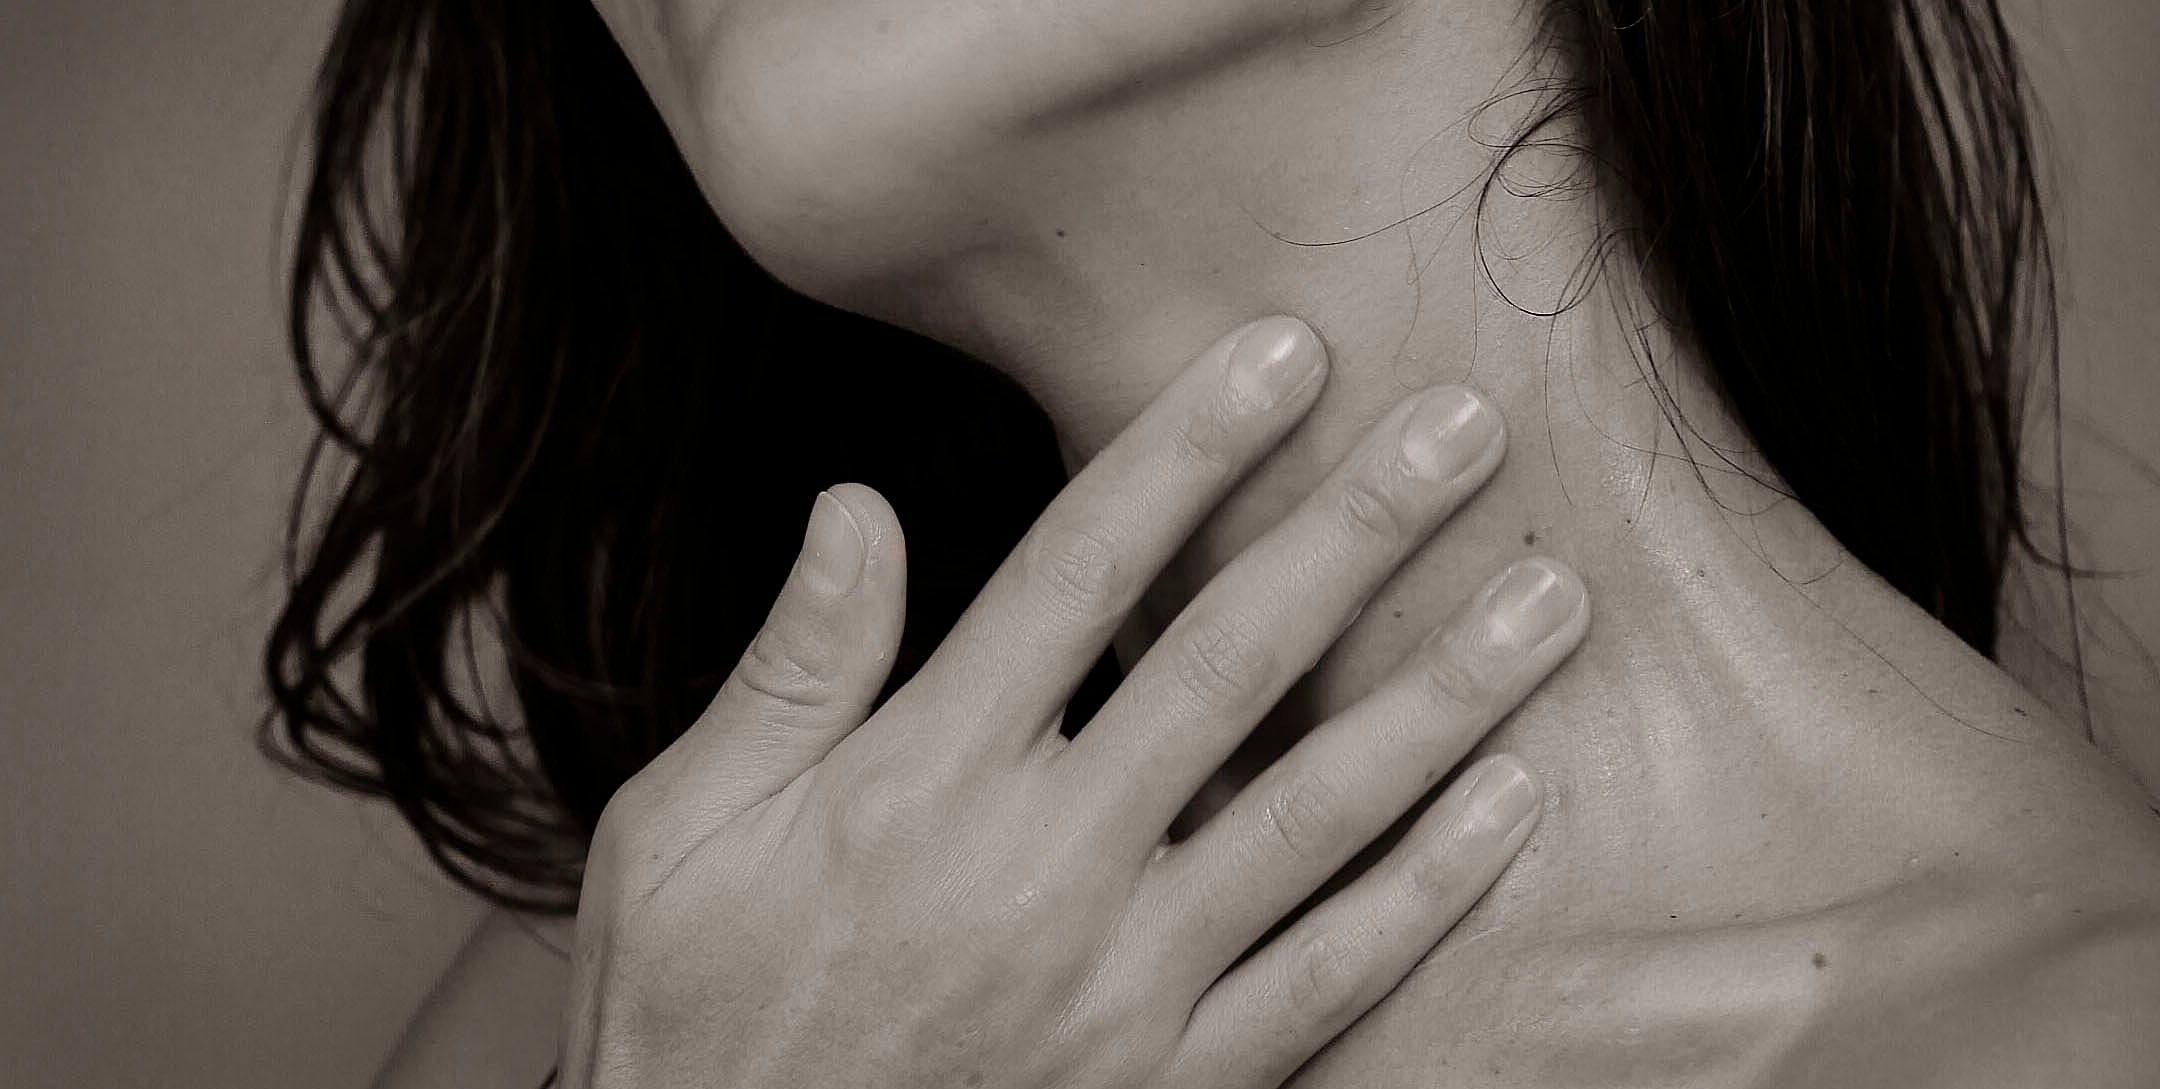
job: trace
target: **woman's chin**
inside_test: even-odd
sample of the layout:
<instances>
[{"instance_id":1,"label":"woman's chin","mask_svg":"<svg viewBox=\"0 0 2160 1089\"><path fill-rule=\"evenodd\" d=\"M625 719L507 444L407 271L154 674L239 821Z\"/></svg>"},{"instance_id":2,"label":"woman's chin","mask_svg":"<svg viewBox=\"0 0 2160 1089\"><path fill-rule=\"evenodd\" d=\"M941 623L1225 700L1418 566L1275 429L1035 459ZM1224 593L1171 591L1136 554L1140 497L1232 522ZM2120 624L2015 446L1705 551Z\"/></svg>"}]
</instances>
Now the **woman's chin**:
<instances>
[{"instance_id":1,"label":"woman's chin","mask_svg":"<svg viewBox=\"0 0 2160 1089\"><path fill-rule=\"evenodd\" d=\"M994 163L1001 133L1013 131L984 72L952 71L897 55L886 38L842 42L835 18L768 16L731 25L687 92L692 102L682 120L698 130L684 146L710 202L745 251L778 279L806 295L841 306L898 279L920 276L954 254L994 238L1006 192Z\"/></svg>"}]
</instances>

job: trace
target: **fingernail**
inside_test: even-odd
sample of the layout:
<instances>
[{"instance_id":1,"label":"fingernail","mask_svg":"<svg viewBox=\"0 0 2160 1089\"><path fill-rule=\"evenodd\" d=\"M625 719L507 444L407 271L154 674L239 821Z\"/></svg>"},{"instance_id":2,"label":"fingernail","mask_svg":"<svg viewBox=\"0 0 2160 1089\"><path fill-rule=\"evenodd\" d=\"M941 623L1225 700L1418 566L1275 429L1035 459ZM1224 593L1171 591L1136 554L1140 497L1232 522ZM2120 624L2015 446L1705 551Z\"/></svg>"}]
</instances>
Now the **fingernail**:
<instances>
[{"instance_id":1,"label":"fingernail","mask_svg":"<svg viewBox=\"0 0 2160 1089\"><path fill-rule=\"evenodd\" d=\"M1454 480L1474 466L1501 437L1500 418L1473 392L1457 385L1431 390L1423 396L1407 422L1403 443L1403 457L1411 472L1422 479L1442 483Z\"/></svg>"},{"instance_id":2,"label":"fingernail","mask_svg":"<svg viewBox=\"0 0 2160 1089\"><path fill-rule=\"evenodd\" d=\"M1518 561L1502 575L1489 598L1486 627L1495 645L1526 651L1536 647L1559 631L1581 607L1584 596L1579 580L1556 563L1540 556Z\"/></svg>"},{"instance_id":3,"label":"fingernail","mask_svg":"<svg viewBox=\"0 0 2160 1089\"><path fill-rule=\"evenodd\" d=\"M1539 809L1540 793L1537 783L1520 762L1512 757L1493 757L1482 766L1475 781L1470 785L1465 803L1467 815L1481 826L1505 833L1516 829Z\"/></svg>"},{"instance_id":4,"label":"fingernail","mask_svg":"<svg viewBox=\"0 0 2160 1089\"><path fill-rule=\"evenodd\" d=\"M1325 353L1315 333L1301 320L1286 316L1275 316L1255 322L1233 348L1227 382L1240 403L1255 411L1275 407L1300 389L1325 365Z\"/></svg>"},{"instance_id":5,"label":"fingernail","mask_svg":"<svg viewBox=\"0 0 2160 1089\"><path fill-rule=\"evenodd\" d=\"M866 545L859 527L849 510L828 492L820 492L816 500L807 530L800 565L806 581L822 595L837 596L851 592L860 580L866 557Z\"/></svg>"}]
</instances>

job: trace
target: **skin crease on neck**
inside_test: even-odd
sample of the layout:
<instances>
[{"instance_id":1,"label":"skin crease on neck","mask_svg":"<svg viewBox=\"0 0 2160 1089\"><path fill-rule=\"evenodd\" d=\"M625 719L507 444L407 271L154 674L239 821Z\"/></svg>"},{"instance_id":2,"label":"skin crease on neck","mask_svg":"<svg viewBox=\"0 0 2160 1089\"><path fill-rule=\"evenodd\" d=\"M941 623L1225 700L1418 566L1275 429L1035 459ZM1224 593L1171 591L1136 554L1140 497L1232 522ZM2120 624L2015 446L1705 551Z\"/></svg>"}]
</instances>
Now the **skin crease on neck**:
<instances>
[{"instance_id":1,"label":"skin crease on neck","mask_svg":"<svg viewBox=\"0 0 2160 1089\"><path fill-rule=\"evenodd\" d=\"M725 222L759 261L803 292L933 336L1005 368L1049 410L1070 465L1098 451L1190 357L1227 329L1269 312L1303 316L1330 344L1333 377L1308 421L1194 539L1119 642L1127 663L1202 583L1297 501L1370 423L1410 390L1441 381L1475 385L1510 422L1508 457L1495 480L1394 578L1187 816L1202 818L1312 723L1358 698L1494 569L1532 550L1563 558L1589 585L1596 618L1577 656L1488 741L1540 771L1548 810L1525 855L1427 965L1301 1076L1303 1085L1425 1085L1450 1070L1481 1084L2023 1084L2020 1073L2082 1062L2079 1084L2129 1083L2154 1060L2130 1041L2160 1038L2154 908L2160 829L2132 782L2024 689L1855 561L1795 502L1783 499L1680 338L1655 321L1626 248L1599 250L1621 215L1583 181L1581 161L1549 148L1515 156L1489 191L1479 185L1559 67L1530 8L1501 0L1328 4L1286 0L724 0L669 8L602 4Z\"/></svg>"}]
</instances>

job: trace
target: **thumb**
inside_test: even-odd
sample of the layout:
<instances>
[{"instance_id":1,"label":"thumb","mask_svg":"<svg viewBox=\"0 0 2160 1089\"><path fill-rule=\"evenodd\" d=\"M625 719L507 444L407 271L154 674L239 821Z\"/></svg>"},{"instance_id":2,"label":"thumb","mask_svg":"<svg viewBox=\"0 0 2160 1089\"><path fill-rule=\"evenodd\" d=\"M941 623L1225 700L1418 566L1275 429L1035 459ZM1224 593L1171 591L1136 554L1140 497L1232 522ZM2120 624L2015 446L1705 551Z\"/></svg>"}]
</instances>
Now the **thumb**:
<instances>
[{"instance_id":1,"label":"thumb","mask_svg":"<svg viewBox=\"0 0 2160 1089\"><path fill-rule=\"evenodd\" d=\"M814 504L800 555L764 624L699 720L649 769L651 785L664 795L688 792L687 804L674 812L733 815L771 797L819 762L868 716L894 664L905 614L905 548L897 517L879 493L862 485L842 484L820 494Z\"/></svg>"}]
</instances>

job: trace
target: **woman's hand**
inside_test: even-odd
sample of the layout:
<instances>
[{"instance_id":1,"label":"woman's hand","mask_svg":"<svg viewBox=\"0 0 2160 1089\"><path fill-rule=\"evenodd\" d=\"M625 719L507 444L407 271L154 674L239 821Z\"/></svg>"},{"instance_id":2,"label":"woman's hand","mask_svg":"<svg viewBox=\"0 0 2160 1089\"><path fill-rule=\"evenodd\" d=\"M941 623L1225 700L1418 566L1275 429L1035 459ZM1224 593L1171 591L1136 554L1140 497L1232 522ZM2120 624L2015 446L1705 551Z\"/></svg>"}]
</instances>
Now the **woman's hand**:
<instances>
[{"instance_id":1,"label":"woman's hand","mask_svg":"<svg viewBox=\"0 0 2160 1089\"><path fill-rule=\"evenodd\" d=\"M599 825L581 903L563 1076L575 1089L791 1087L1260 1087L1277 1085L1396 984L1482 894L1520 846L1540 807L1535 781L1510 757L1491 757L1463 773L1380 863L1246 956L1247 950L1425 792L1580 641L1588 616L1580 581L1554 562L1528 559L1496 577L1370 695L1319 727L1188 838L1166 842L1167 826L1258 720L1320 656L1386 578L1499 464L1503 427L1492 411L1462 388L1432 388L1397 406L1315 492L1204 587L1072 742L1057 731L1064 704L1146 586L1225 493L1310 408L1325 377L1324 349L1300 321L1272 317L1208 350L1058 496L915 678L872 713L901 632L905 556L896 517L873 491L845 485L819 498L801 558L764 628L699 723L616 795Z\"/></svg>"}]
</instances>

